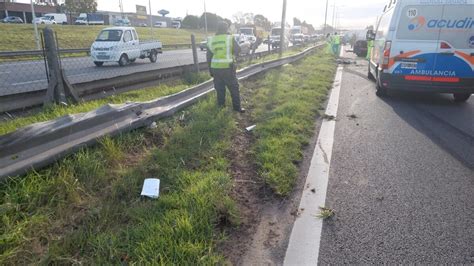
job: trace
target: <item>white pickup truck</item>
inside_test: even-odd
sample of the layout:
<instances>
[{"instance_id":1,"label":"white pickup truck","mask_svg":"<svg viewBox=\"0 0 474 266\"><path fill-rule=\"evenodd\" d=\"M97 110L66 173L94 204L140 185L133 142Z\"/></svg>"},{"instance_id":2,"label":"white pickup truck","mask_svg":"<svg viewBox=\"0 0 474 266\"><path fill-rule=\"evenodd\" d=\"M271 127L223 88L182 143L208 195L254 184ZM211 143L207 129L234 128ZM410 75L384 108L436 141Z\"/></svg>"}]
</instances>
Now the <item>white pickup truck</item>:
<instances>
[{"instance_id":1,"label":"white pickup truck","mask_svg":"<svg viewBox=\"0 0 474 266\"><path fill-rule=\"evenodd\" d=\"M149 58L152 63L156 63L158 53L162 53L162 43L158 41L144 42L140 42L135 28L131 27L110 27L102 30L91 47L91 56L93 61L96 66L100 67L106 62L118 62L119 66L124 66L135 61L138 58L142 59Z\"/></svg>"}]
</instances>

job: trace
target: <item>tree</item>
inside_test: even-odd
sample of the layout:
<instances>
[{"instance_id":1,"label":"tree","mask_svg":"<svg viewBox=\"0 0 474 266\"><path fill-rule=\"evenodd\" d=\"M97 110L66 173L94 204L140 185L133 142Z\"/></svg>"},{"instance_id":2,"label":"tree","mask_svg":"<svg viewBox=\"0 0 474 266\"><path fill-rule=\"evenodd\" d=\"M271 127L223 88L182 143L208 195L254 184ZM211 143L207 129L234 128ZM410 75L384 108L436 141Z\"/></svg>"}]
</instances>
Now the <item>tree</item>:
<instances>
[{"instance_id":1,"label":"tree","mask_svg":"<svg viewBox=\"0 0 474 266\"><path fill-rule=\"evenodd\" d=\"M197 16L192 15L188 15L183 19L182 23L182 27L188 29L199 29L200 27L200 18Z\"/></svg>"},{"instance_id":2,"label":"tree","mask_svg":"<svg viewBox=\"0 0 474 266\"><path fill-rule=\"evenodd\" d=\"M233 15L232 18L235 24L243 25L254 24L254 14L252 13L248 13L238 12Z\"/></svg>"},{"instance_id":3,"label":"tree","mask_svg":"<svg viewBox=\"0 0 474 266\"><path fill-rule=\"evenodd\" d=\"M294 19L293 17L293 25L296 26L302 26L302 23L300 19L299 21L299 19L295 17Z\"/></svg>"},{"instance_id":4,"label":"tree","mask_svg":"<svg viewBox=\"0 0 474 266\"><path fill-rule=\"evenodd\" d=\"M267 31L271 30L272 26L271 20L270 22L265 16L264 16L260 14L256 15L255 14L253 21L254 19L254 22L255 26L260 27L266 30Z\"/></svg>"},{"instance_id":5,"label":"tree","mask_svg":"<svg viewBox=\"0 0 474 266\"><path fill-rule=\"evenodd\" d=\"M308 34L314 34L316 30L315 29L313 25L308 23L305 21L303 21L301 25L304 27L306 27L308 30Z\"/></svg>"},{"instance_id":6,"label":"tree","mask_svg":"<svg viewBox=\"0 0 474 266\"><path fill-rule=\"evenodd\" d=\"M70 13L92 13L97 11L97 1L95 0L66 0L64 6L66 11Z\"/></svg>"},{"instance_id":7,"label":"tree","mask_svg":"<svg viewBox=\"0 0 474 266\"><path fill-rule=\"evenodd\" d=\"M222 21L226 22L229 26L233 23L230 20L226 19L223 18L213 13L206 12L208 13L203 13L203 14L200 18L200 27L203 28L205 27L205 16L207 16L207 22L208 30L211 31L216 31L218 26L218 23Z\"/></svg>"}]
</instances>

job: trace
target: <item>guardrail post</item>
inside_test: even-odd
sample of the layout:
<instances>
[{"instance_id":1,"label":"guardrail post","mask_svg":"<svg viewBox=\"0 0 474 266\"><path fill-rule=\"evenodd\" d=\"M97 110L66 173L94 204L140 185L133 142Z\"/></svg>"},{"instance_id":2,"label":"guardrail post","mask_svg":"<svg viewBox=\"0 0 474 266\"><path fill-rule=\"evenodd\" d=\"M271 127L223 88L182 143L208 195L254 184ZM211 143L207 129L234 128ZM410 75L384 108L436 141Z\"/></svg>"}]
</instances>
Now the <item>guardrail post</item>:
<instances>
[{"instance_id":1,"label":"guardrail post","mask_svg":"<svg viewBox=\"0 0 474 266\"><path fill-rule=\"evenodd\" d=\"M78 102L78 96L74 93L70 84L65 80L63 71L61 68L60 59L56 40L54 32L50 27L46 27L43 31L44 37L44 48L46 52L46 56L49 76L49 82L46 97L44 101L44 105L50 105L54 103L60 103L67 104L67 97L71 97L74 102Z\"/></svg>"},{"instance_id":2,"label":"guardrail post","mask_svg":"<svg viewBox=\"0 0 474 266\"><path fill-rule=\"evenodd\" d=\"M197 51L195 36L193 33L191 36L191 44L192 46L193 60L196 73L200 71L199 67L199 63Z\"/></svg>"}]
</instances>

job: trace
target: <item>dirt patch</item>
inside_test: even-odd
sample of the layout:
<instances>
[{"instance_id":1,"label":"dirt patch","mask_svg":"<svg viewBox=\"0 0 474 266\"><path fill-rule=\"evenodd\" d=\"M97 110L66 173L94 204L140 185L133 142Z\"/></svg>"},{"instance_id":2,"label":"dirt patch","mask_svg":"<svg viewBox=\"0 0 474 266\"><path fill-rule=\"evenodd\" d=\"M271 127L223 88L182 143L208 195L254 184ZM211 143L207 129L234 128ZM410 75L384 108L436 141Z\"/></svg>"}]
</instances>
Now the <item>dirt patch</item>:
<instances>
[{"instance_id":1,"label":"dirt patch","mask_svg":"<svg viewBox=\"0 0 474 266\"><path fill-rule=\"evenodd\" d=\"M262 208L262 190L264 190L264 181L258 176L257 167L252 158L251 149L254 138L253 134L245 130L246 127L251 126L250 119L249 113L237 115L237 132L233 137L232 146L227 156L231 163L230 170L231 174L234 179L233 190L232 188L231 196L236 203L239 210L240 217L240 226L221 228L226 231L228 238L218 246L219 251L234 265L238 265L243 263L243 259L248 250L250 241L256 230L256 226L260 221L260 215Z\"/></svg>"},{"instance_id":2,"label":"dirt patch","mask_svg":"<svg viewBox=\"0 0 474 266\"><path fill-rule=\"evenodd\" d=\"M231 194L239 209L241 217L241 226L221 228L226 231L227 239L218 245L218 250L234 265L282 265L283 263L293 224L299 212L298 208L311 160L315 147L320 125L319 121L314 129L314 133L308 146L303 149L304 156L302 161L298 163L300 170L299 177L292 193L286 198L276 197L271 190L258 175L258 169L253 159L252 150L255 139L252 132L247 132L244 128L253 125L251 113L252 107L247 105L249 112L237 116L238 130L233 139L231 150L228 155L231 165L231 173L234 179L234 186ZM252 89L249 85L242 95L243 101L252 95Z\"/></svg>"}]
</instances>

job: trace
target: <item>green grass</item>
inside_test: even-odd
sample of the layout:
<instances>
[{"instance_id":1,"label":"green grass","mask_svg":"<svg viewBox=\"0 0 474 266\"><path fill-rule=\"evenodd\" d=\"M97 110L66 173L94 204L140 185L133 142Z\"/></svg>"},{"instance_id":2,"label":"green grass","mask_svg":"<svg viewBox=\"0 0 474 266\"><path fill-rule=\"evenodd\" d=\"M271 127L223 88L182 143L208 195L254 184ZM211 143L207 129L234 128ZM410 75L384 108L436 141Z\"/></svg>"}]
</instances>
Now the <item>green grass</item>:
<instances>
[{"instance_id":1,"label":"green grass","mask_svg":"<svg viewBox=\"0 0 474 266\"><path fill-rule=\"evenodd\" d=\"M229 174L231 162L228 153L232 146L232 138L238 132L235 115L228 109L217 109L213 95L169 119L159 122L157 129L142 129L113 138L103 138L96 147L86 148L41 171L32 171L25 176L12 178L0 185L0 265L47 264L152 264L195 265L226 264L224 256L216 252L216 248L225 236L217 227L223 224L238 225L240 216L231 197L232 178ZM311 134L318 108L324 100L334 71L332 57L320 52L299 63L271 71L257 79L245 83L242 89L244 97L250 100L250 109L257 124L255 150L255 158L260 166L260 173L279 195L285 195L296 177L296 160L301 159L301 149ZM161 194L158 200L140 200L139 195L144 178L161 178Z\"/></svg>"},{"instance_id":2,"label":"green grass","mask_svg":"<svg viewBox=\"0 0 474 266\"><path fill-rule=\"evenodd\" d=\"M105 28L110 26L87 26L65 25L52 25L53 29L56 31L60 48L64 49L71 48L89 48L99 33L101 29ZM22 25L0 24L0 31L2 34L2 38L0 38L0 51L35 50L36 46L34 39L34 29L32 24ZM158 39L164 44L191 43L190 35L195 34L197 42L205 39L205 33L202 31L181 29L153 28L153 36L149 28L141 27L136 27L140 40L145 40ZM39 24L39 30L43 29L45 26Z\"/></svg>"},{"instance_id":3,"label":"green grass","mask_svg":"<svg viewBox=\"0 0 474 266\"><path fill-rule=\"evenodd\" d=\"M26 176L13 178L1 187L0 202L0 216L2 220L0 227L0 264L95 264L104 265L126 263L149 264L147 263L187 265L224 263L223 257L215 252L216 243L221 237L215 230L216 224L224 221L238 223L238 216L233 202L229 196L231 178L227 172L229 163L224 155L230 146L230 137L235 125L230 111L218 109L215 105L215 98L201 102L186 112L184 123L176 118L160 123L158 129L141 130L112 139L105 137L97 148L85 149L45 170L30 173ZM140 200L139 196L143 180L150 177L161 178L161 194L159 200Z\"/></svg>"},{"instance_id":4,"label":"green grass","mask_svg":"<svg viewBox=\"0 0 474 266\"><path fill-rule=\"evenodd\" d=\"M302 158L302 149L308 142L313 133L314 122L319 109L326 98L327 92L330 88L335 71L335 65L333 57L328 52L319 52L317 56L312 56L297 64L284 66L282 71L272 71L266 75L264 79L258 81L251 86L257 88L251 99L251 103L254 107L257 141L255 149L256 159L260 169L260 174L278 195L286 196L291 192L298 174L298 168L297 164Z\"/></svg>"}]
</instances>

